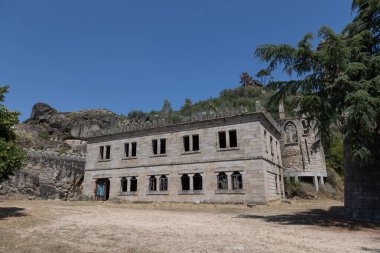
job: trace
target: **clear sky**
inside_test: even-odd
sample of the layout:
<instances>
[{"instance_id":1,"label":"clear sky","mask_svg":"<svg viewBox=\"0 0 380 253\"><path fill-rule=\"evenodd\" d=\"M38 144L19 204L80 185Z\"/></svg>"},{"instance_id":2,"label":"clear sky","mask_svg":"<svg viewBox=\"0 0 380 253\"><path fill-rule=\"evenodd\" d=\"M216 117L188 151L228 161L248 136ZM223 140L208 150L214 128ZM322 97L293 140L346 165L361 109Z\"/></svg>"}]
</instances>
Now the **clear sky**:
<instances>
[{"instance_id":1,"label":"clear sky","mask_svg":"<svg viewBox=\"0 0 380 253\"><path fill-rule=\"evenodd\" d=\"M0 0L0 86L11 85L10 92L6 97L6 104L10 109L22 112L21 120L28 118L35 102L46 102L60 111L74 111L85 109L107 108L121 115L135 109L146 111L161 108L166 97L175 109L179 109L186 98L191 98L193 102L218 95L221 90L238 86L240 73L246 71L253 75L264 66L253 57L254 49L261 44L296 43L307 32L316 33L322 25L328 25L337 33L352 20L351 0L174 0L44 0ZM281 73L276 73L275 79L285 78Z\"/></svg>"}]
</instances>

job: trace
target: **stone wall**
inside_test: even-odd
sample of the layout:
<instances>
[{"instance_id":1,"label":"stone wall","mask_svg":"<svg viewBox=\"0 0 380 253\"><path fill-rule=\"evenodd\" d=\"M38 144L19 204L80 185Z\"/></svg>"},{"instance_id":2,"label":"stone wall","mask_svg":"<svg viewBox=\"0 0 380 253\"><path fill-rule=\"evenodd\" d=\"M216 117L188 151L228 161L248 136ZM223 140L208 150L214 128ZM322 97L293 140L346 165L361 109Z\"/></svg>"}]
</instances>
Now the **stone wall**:
<instances>
[{"instance_id":1,"label":"stone wall","mask_svg":"<svg viewBox=\"0 0 380 253\"><path fill-rule=\"evenodd\" d=\"M45 199L61 199L74 198L81 194L81 186L83 178L85 163L85 159L83 156L67 155L62 155L52 152L29 150L28 151L26 166L15 175L11 177L0 185L0 189L1 194L19 193L42 198Z\"/></svg>"},{"instance_id":2,"label":"stone wall","mask_svg":"<svg viewBox=\"0 0 380 253\"><path fill-rule=\"evenodd\" d=\"M345 161L345 178L344 176L345 184L345 190L344 194L345 202L345 213L347 217L357 220L376 221L380 221L380 168L379 161L373 163L373 164L364 166L355 162L352 158L351 153L347 139L345 139L344 145L345 155L344 153Z\"/></svg>"}]
</instances>

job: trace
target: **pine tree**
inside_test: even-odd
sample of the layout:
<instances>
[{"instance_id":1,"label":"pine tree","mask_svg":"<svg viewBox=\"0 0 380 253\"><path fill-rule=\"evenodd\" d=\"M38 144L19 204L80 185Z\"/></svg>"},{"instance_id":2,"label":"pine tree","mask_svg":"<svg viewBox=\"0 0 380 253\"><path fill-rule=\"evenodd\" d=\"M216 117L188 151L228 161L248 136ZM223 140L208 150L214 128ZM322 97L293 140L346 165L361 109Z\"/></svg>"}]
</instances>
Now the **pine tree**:
<instances>
[{"instance_id":1,"label":"pine tree","mask_svg":"<svg viewBox=\"0 0 380 253\"><path fill-rule=\"evenodd\" d=\"M322 41L317 48L313 48L311 42L313 38L311 34L306 34L296 47L287 44L279 45L267 45L259 46L254 53L263 61L268 62L267 70L272 71L282 66L284 72L291 76L295 75L299 78L283 82L279 81L270 83L270 87L279 90L272 100L276 101L290 94L296 95L300 115L306 115L309 119L314 121L320 140L327 150L332 139L331 124L341 125L340 131L345 135L345 178L352 181L346 181L346 209L351 217L359 217L358 213L366 213L362 211L354 212L352 206L355 201L357 206L365 206L373 204L371 199L376 199L380 190L376 188L375 180L370 175L379 177L379 173L375 173L380 164L380 151L378 144L380 140L380 33L380 0L354 0L352 6L356 14L354 20L348 24L342 33L336 34L327 27L322 27L318 33ZM353 194L354 189L363 189L364 198L358 199ZM374 212L365 216L370 219L378 219ZM357 173L356 169L363 170Z\"/></svg>"}]
</instances>

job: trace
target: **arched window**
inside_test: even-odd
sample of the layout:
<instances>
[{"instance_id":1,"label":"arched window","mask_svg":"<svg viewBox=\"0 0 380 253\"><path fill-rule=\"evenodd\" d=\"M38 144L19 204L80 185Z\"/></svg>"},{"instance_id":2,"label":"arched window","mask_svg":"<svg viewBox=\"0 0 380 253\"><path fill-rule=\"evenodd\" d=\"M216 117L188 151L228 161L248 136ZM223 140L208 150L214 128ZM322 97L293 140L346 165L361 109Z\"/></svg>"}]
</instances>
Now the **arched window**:
<instances>
[{"instance_id":1,"label":"arched window","mask_svg":"<svg viewBox=\"0 0 380 253\"><path fill-rule=\"evenodd\" d=\"M121 191L123 192L127 192L128 187L126 186L128 186L127 183L127 179L128 178L124 177L122 178L121 179Z\"/></svg>"},{"instance_id":2,"label":"arched window","mask_svg":"<svg viewBox=\"0 0 380 253\"><path fill-rule=\"evenodd\" d=\"M190 179L188 175L187 174L183 174L181 177L181 183L183 192L184 191L190 190Z\"/></svg>"},{"instance_id":3,"label":"arched window","mask_svg":"<svg viewBox=\"0 0 380 253\"><path fill-rule=\"evenodd\" d=\"M290 122L288 122L285 126L284 130L285 130L286 143L297 143L298 141L297 129L296 128L294 124Z\"/></svg>"},{"instance_id":4,"label":"arched window","mask_svg":"<svg viewBox=\"0 0 380 253\"><path fill-rule=\"evenodd\" d=\"M265 152L268 152L267 141L267 133L264 129L264 140L265 148Z\"/></svg>"},{"instance_id":5,"label":"arched window","mask_svg":"<svg viewBox=\"0 0 380 253\"><path fill-rule=\"evenodd\" d=\"M130 180L130 191L132 192L136 192L137 190L137 181L136 177L132 177Z\"/></svg>"},{"instance_id":6,"label":"arched window","mask_svg":"<svg viewBox=\"0 0 380 253\"><path fill-rule=\"evenodd\" d=\"M202 176L198 173L196 173L193 177L193 189L196 190L202 190Z\"/></svg>"},{"instance_id":7,"label":"arched window","mask_svg":"<svg viewBox=\"0 0 380 253\"><path fill-rule=\"evenodd\" d=\"M227 190L228 188L228 179L227 175L223 172L220 172L217 176L218 189L223 190Z\"/></svg>"},{"instance_id":8,"label":"arched window","mask_svg":"<svg viewBox=\"0 0 380 253\"><path fill-rule=\"evenodd\" d=\"M168 187L168 180L166 176L164 175L162 175L159 180L160 180L160 191L167 191Z\"/></svg>"},{"instance_id":9,"label":"arched window","mask_svg":"<svg viewBox=\"0 0 380 253\"><path fill-rule=\"evenodd\" d=\"M150 176L149 181L149 191L156 191L157 181L158 180L154 177L156 176Z\"/></svg>"},{"instance_id":10,"label":"arched window","mask_svg":"<svg viewBox=\"0 0 380 253\"><path fill-rule=\"evenodd\" d=\"M241 173L237 172L233 172L232 176L231 174L232 185L232 189L234 190L243 189L243 184L242 177Z\"/></svg>"}]
</instances>

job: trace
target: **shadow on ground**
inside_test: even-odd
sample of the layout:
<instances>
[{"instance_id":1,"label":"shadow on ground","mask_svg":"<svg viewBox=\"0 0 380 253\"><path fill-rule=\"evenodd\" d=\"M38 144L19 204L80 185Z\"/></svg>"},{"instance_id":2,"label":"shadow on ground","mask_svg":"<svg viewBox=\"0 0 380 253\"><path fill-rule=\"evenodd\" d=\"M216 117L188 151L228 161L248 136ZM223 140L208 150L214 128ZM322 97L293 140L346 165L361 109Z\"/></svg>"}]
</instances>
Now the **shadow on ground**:
<instances>
[{"instance_id":1,"label":"shadow on ground","mask_svg":"<svg viewBox=\"0 0 380 253\"><path fill-rule=\"evenodd\" d=\"M344 217L344 207L340 206L333 206L327 210L319 209L312 209L307 211L276 215L267 215L245 214L238 215L238 216L234 218L251 219L257 219L280 224L283 225L312 225L324 227L333 227L344 228L352 230L358 230L364 228L376 229L380 228L380 223L370 223L366 222L354 221L348 219Z\"/></svg>"},{"instance_id":2,"label":"shadow on ground","mask_svg":"<svg viewBox=\"0 0 380 253\"><path fill-rule=\"evenodd\" d=\"M0 220L2 220L11 217L19 217L26 216L26 214L24 212L25 209L24 208L10 207L0 207Z\"/></svg>"}]
</instances>

